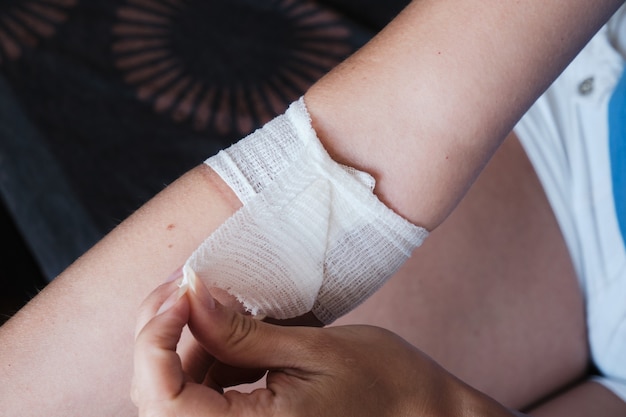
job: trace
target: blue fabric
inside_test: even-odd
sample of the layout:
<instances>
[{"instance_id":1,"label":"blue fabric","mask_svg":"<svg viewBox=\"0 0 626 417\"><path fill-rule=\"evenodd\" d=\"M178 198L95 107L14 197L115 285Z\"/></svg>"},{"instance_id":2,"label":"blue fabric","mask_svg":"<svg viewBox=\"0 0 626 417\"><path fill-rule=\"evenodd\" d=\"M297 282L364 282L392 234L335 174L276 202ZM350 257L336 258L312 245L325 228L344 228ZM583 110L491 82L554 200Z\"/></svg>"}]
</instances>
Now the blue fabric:
<instances>
[{"instance_id":1,"label":"blue fabric","mask_svg":"<svg viewBox=\"0 0 626 417\"><path fill-rule=\"evenodd\" d=\"M609 125L609 146L613 188L615 206L618 222L624 243L626 244L626 71L624 71L611 98L608 109Z\"/></svg>"}]
</instances>

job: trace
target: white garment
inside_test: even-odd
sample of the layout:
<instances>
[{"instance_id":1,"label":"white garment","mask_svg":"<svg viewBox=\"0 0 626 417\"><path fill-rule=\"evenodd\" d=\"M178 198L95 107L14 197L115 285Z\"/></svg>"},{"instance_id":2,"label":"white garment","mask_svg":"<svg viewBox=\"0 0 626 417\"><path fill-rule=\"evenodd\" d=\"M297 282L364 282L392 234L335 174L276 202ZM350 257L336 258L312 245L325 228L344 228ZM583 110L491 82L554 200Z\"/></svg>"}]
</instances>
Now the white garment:
<instances>
[{"instance_id":1,"label":"white garment","mask_svg":"<svg viewBox=\"0 0 626 417\"><path fill-rule=\"evenodd\" d=\"M597 380L626 401L626 251L618 225L613 195L608 139L608 103L624 68L624 58L620 53L620 46L626 45L625 10L623 6L609 23L605 25L516 126L515 131L534 166L557 218L572 259L586 301L588 334L592 358L601 373Z\"/></svg>"}]
</instances>

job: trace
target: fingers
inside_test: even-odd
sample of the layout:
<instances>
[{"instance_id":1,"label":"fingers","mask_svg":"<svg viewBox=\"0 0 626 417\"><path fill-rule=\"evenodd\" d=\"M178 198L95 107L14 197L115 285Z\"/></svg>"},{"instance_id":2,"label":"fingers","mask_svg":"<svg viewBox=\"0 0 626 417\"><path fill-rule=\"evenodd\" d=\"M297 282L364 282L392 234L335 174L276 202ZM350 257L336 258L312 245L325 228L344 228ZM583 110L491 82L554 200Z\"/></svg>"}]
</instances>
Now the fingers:
<instances>
[{"instance_id":1,"label":"fingers","mask_svg":"<svg viewBox=\"0 0 626 417\"><path fill-rule=\"evenodd\" d=\"M184 327L177 349L178 354L181 358L183 370L192 380L198 383L202 382L211 366L215 363L215 359L201 346L193 336L188 328L189 327Z\"/></svg>"},{"instance_id":2,"label":"fingers","mask_svg":"<svg viewBox=\"0 0 626 417\"><path fill-rule=\"evenodd\" d=\"M249 395L223 395L203 385L194 383L185 376L180 358L176 351L182 332L189 319L190 313L190 297L185 296L187 286L181 292L175 284L164 284L153 292L144 302L141 307L135 346L132 398L139 411L139 416L162 417L180 416L193 417L231 416L242 415L243 410L256 410L255 415L263 416L270 414L273 395L268 390L260 390Z\"/></svg>"},{"instance_id":3,"label":"fingers","mask_svg":"<svg viewBox=\"0 0 626 417\"><path fill-rule=\"evenodd\" d=\"M156 314L159 309L173 292L179 288L178 285L179 281L171 281L161 285L151 292L148 296L142 303L139 308L135 330L135 338L143 328Z\"/></svg>"},{"instance_id":4,"label":"fingers","mask_svg":"<svg viewBox=\"0 0 626 417\"><path fill-rule=\"evenodd\" d=\"M240 314L224 307L214 300L203 283L193 273L190 284L191 290L188 294L190 309L189 326L194 336L206 350L223 363L233 366L256 369L266 369L289 368L304 369L308 364L315 365L316 361L311 358L311 350L316 350L315 334L317 329L277 326L262 322L250 316Z\"/></svg>"},{"instance_id":5,"label":"fingers","mask_svg":"<svg viewBox=\"0 0 626 417\"><path fill-rule=\"evenodd\" d=\"M183 329L189 319L189 302L175 284L170 283L160 286L145 300L140 309L134 355L133 400L140 409L144 406L153 402L175 398L180 392L185 381L180 359L176 352L176 347Z\"/></svg>"},{"instance_id":6,"label":"fingers","mask_svg":"<svg viewBox=\"0 0 626 417\"><path fill-rule=\"evenodd\" d=\"M229 366L215 360L213 356L204 349L193 336L186 326L177 347L177 351L181 359L184 372L191 381L203 384L219 392L223 392L224 388L230 387L243 384L247 384L259 381L265 374L265 370L246 369Z\"/></svg>"}]
</instances>

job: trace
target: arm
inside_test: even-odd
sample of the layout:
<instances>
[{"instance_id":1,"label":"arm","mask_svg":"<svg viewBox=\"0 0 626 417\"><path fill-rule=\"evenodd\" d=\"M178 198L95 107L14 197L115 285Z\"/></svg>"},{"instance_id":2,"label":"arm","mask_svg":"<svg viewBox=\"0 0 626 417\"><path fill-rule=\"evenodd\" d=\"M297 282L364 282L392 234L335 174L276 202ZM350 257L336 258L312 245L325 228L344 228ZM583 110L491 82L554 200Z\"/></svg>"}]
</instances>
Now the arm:
<instances>
[{"instance_id":1,"label":"arm","mask_svg":"<svg viewBox=\"0 0 626 417\"><path fill-rule=\"evenodd\" d=\"M614 0L592 1L575 0L562 10L558 1L530 0L522 3L489 1L461 3L440 0L415 2L369 45L314 86L305 97L323 143L337 160L373 173L378 181L377 194L390 206L415 223L434 228L448 214L516 120L620 3ZM235 196L204 166L182 177L131 217L74 264L0 330L0 409L10 415L131 415L135 412L127 396L131 370L132 336L137 307L148 292L184 262L196 246L240 206Z\"/></svg>"},{"instance_id":2,"label":"arm","mask_svg":"<svg viewBox=\"0 0 626 417\"><path fill-rule=\"evenodd\" d=\"M377 193L384 202L414 223L433 230L453 209L496 148L538 96L543 92L622 2L614 0L595 2L577 0L564 7L560 1L468 1L427 0L413 2L371 42L313 86L305 97L317 132L333 159L372 173L377 178Z\"/></svg>"},{"instance_id":3,"label":"arm","mask_svg":"<svg viewBox=\"0 0 626 417\"><path fill-rule=\"evenodd\" d=\"M171 185L131 216L50 284L24 308L0 329L0 414L15 416L78 416L105 415L130 416L135 414L128 395L132 365L132 349L134 324L141 299L184 262L189 253L239 206L239 201L223 183L205 165L193 170Z\"/></svg>"}]
</instances>

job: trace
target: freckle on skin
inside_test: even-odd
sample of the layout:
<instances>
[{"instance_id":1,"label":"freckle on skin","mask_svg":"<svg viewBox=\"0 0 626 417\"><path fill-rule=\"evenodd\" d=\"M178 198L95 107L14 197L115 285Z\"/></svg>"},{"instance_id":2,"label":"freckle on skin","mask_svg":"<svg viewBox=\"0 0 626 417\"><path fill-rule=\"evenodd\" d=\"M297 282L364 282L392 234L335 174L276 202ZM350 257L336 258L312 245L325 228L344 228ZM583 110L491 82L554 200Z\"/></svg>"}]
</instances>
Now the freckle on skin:
<instances>
[{"instance_id":1,"label":"freckle on skin","mask_svg":"<svg viewBox=\"0 0 626 417\"><path fill-rule=\"evenodd\" d=\"M175 227L175 225L174 224L170 224L167 226L167 230L169 231L174 229Z\"/></svg>"},{"instance_id":2,"label":"freckle on skin","mask_svg":"<svg viewBox=\"0 0 626 417\"><path fill-rule=\"evenodd\" d=\"M168 248L172 248L174 245L173 244L169 244L168 247Z\"/></svg>"}]
</instances>

